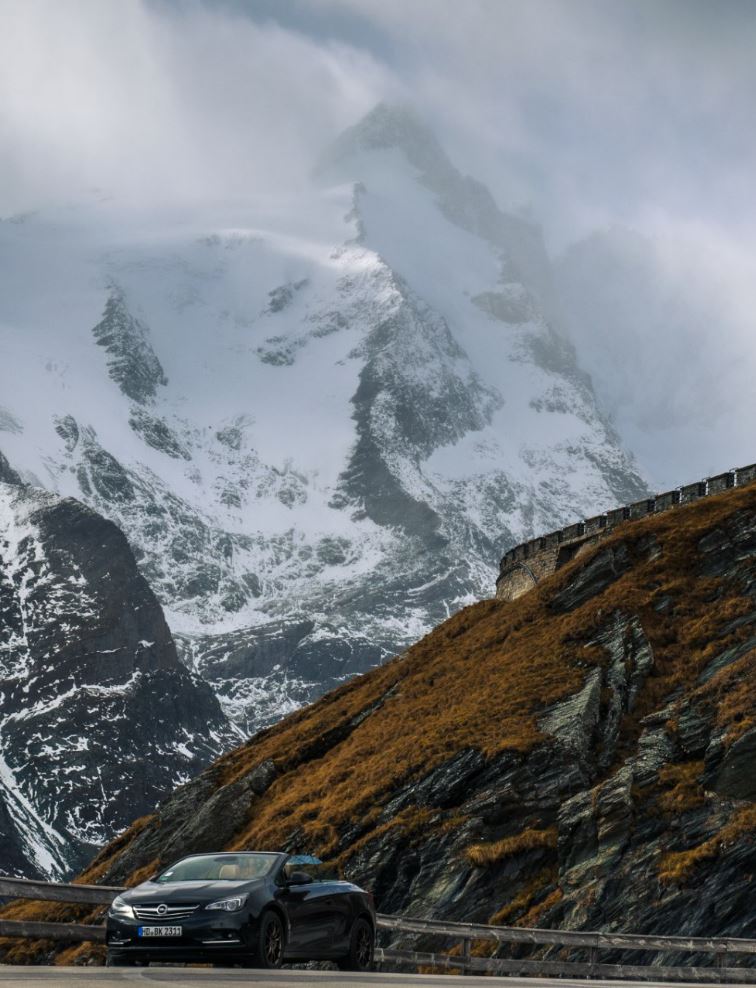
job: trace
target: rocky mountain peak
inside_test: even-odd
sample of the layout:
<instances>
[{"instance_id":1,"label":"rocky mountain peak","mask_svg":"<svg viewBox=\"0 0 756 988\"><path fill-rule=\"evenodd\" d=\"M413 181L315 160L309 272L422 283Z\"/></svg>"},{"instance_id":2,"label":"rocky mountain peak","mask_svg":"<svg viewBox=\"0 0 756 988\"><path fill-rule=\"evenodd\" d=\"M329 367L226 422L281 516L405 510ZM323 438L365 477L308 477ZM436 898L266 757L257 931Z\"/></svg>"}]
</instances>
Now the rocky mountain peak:
<instances>
[{"instance_id":1,"label":"rocky mountain peak","mask_svg":"<svg viewBox=\"0 0 756 988\"><path fill-rule=\"evenodd\" d=\"M408 106L380 103L356 124L344 131L324 154L316 170L317 177L324 181L362 183L369 192L380 186L383 195L392 198L396 193L396 183L390 163L374 153L396 150L414 171L416 180L434 194L437 206L448 221L463 230L487 241L501 254L503 263L502 280L512 280L522 283L535 298L544 314L553 321L556 309L550 264L539 226L521 216L502 210L486 185L474 178L463 174L453 165L435 134L414 109ZM355 217L364 233L363 219L360 209L360 197L356 196Z\"/></svg>"},{"instance_id":2,"label":"rocky mountain peak","mask_svg":"<svg viewBox=\"0 0 756 988\"><path fill-rule=\"evenodd\" d=\"M347 164L357 154L373 151L396 149L402 152L408 161L427 179L433 179L437 182L452 175L455 171L444 150L433 132L411 106L380 103L355 124L343 132L326 153L321 163L322 170Z\"/></svg>"}]
</instances>

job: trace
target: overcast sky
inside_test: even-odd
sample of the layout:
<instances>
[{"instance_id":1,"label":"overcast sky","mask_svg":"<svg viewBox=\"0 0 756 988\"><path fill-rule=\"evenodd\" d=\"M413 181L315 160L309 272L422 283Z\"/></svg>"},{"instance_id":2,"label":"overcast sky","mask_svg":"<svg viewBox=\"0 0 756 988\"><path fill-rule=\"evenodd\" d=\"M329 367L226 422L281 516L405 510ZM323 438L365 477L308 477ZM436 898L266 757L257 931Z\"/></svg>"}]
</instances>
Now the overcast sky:
<instances>
[{"instance_id":1,"label":"overcast sky","mask_svg":"<svg viewBox=\"0 0 756 988\"><path fill-rule=\"evenodd\" d=\"M272 186L301 176L320 146L380 99L409 99L425 114L460 167L486 180L503 206L531 207L543 222L550 243L557 247L599 224L617 220L657 227L679 222L715 225L734 239L749 240L755 232L750 200L756 144L753 110L756 93L756 4L745 0L413 0L0 0L0 121L2 144L0 209L23 208L78 183L125 185L142 194L213 196L222 188L243 196L250 185Z\"/></svg>"},{"instance_id":2,"label":"overcast sky","mask_svg":"<svg viewBox=\"0 0 756 988\"><path fill-rule=\"evenodd\" d=\"M528 211L540 222L552 253L597 228L623 223L657 238L667 253L683 242L690 257L685 279L700 255L701 277L709 277L723 295L738 295L737 316L712 329L733 364L756 363L751 317L756 301L756 221L752 204L756 154L756 2L742 0L173 0L0 0L0 216L37 208L96 187L116 193L125 203L208 202L287 194L304 183L317 154L337 133L381 100L410 102L425 116L459 168L486 181L502 207Z\"/></svg>"}]
</instances>

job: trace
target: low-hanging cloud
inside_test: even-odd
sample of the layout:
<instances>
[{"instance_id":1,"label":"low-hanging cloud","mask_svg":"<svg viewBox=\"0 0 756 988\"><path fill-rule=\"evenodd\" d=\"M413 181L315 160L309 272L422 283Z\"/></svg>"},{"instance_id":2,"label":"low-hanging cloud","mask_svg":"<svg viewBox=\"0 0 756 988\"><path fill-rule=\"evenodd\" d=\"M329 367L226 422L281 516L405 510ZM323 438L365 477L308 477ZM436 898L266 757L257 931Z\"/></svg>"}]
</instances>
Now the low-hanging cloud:
<instances>
[{"instance_id":1,"label":"low-hanging cloud","mask_svg":"<svg viewBox=\"0 0 756 988\"><path fill-rule=\"evenodd\" d=\"M601 223L704 220L750 239L755 221L746 209L756 148L751 118L756 85L756 8L739 0L713 5L703 0L528 0L473 0L463 5L443 0L290 0L285 5L264 0L68 0L0 0L0 123L3 149L1 207L86 183L127 187L140 194L231 197L301 179L320 148L380 99L411 99L434 126L461 168L486 180L504 206L530 206L537 214L554 249Z\"/></svg>"},{"instance_id":2,"label":"low-hanging cloud","mask_svg":"<svg viewBox=\"0 0 756 988\"><path fill-rule=\"evenodd\" d=\"M270 22L261 24L232 11L215 11L197 3L157 9L137 0L72 0L64 5L50 0L1 0L0 5L0 133L4 153L0 169L0 213L29 208L96 186L142 203L175 199L210 201L229 200L284 190L307 175L316 149L394 88L388 72L367 52L336 42L322 44Z\"/></svg>"},{"instance_id":3,"label":"low-hanging cloud","mask_svg":"<svg viewBox=\"0 0 756 988\"><path fill-rule=\"evenodd\" d=\"M754 380L753 313L756 302L756 262L726 241L715 241L711 229L674 225L667 235L645 236L621 227L595 233L569 249L558 263L557 272L570 334L576 343L584 366L592 375L597 394L653 485L660 489L753 460L753 424L756 419L756 392Z\"/></svg>"},{"instance_id":4,"label":"low-hanging cloud","mask_svg":"<svg viewBox=\"0 0 756 988\"><path fill-rule=\"evenodd\" d=\"M447 134L463 167L481 174L503 202L532 201L552 242L558 247L602 220L633 223L651 213L690 218L691 213L752 234L754 218L744 214L756 151L756 133L751 123L756 84L756 8L746 0L664 0L480 0L462 5L439 0L312 0L320 10L357 12L391 38L391 63L414 96Z\"/></svg>"}]
</instances>

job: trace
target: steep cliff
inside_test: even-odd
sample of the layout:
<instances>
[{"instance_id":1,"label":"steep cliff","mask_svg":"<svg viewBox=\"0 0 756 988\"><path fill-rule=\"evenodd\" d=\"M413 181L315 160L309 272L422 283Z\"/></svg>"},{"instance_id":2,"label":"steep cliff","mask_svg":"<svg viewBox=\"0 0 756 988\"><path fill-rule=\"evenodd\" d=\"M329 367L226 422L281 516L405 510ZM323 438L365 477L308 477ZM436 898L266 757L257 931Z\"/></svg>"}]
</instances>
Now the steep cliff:
<instances>
[{"instance_id":1,"label":"steep cliff","mask_svg":"<svg viewBox=\"0 0 756 988\"><path fill-rule=\"evenodd\" d=\"M58 877L75 870L138 813L150 811L165 792L196 773L237 738L208 685L192 676L178 660L175 646L158 601L139 572L128 542L116 526L79 502L20 485L0 482L0 833L0 869L4 873Z\"/></svg>"},{"instance_id":2,"label":"steep cliff","mask_svg":"<svg viewBox=\"0 0 756 988\"><path fill-rule=\"evenodd\" d=\"M756 484L619 527L609 539L514 602L486 600L455 615L399 658L327 695L221 759L107 848L84 875L91 880L132 883L177 854L211 848L282 848L319 854L374 891L380 911L510 924L666 933L756 935L756 908L749 881L756 865ZM16 948L7 956L21 958L27 948Z\"/></svg>"}]
</instances>

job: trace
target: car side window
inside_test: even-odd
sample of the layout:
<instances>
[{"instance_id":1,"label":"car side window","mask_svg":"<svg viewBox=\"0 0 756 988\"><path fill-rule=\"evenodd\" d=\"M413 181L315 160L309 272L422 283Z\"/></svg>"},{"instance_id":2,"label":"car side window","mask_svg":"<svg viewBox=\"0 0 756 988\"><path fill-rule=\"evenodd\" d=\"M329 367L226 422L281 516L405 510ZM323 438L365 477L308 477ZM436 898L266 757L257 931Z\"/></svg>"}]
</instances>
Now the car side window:
<instances>
[{"instance_id":1,"label":"car side window","mask_svg":"<svg viewBox=\"0 0 756 988\"><path fill-rule=\"evenodd\" d=\"M301 865L288 863L283 870L283 877L286 882L290 882L295 872L304 872L312 877L310 870Z\"/></svg>"},{"instance_id":2,"label":"car side window","mask_svg":"<svg viewBox=\"0 0 756 988\"><path fill-rule=\"evenodd\" d=\"M294 872L303 872L311 876L314 882L327 882L339 880L338 872L334 865L322 862L308 856L292 856L283 868L283 875L287 881Z\"/></svg>"}]
</instances>

